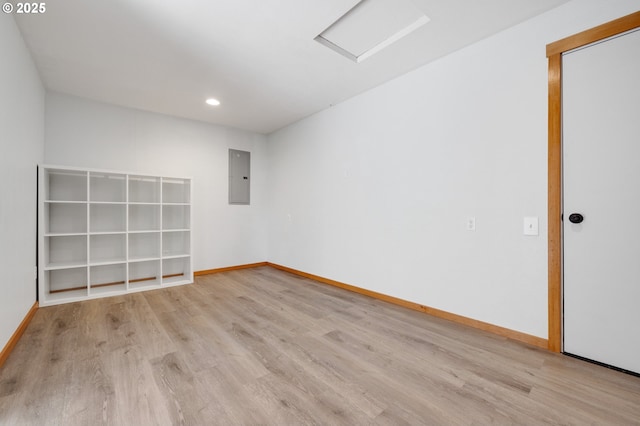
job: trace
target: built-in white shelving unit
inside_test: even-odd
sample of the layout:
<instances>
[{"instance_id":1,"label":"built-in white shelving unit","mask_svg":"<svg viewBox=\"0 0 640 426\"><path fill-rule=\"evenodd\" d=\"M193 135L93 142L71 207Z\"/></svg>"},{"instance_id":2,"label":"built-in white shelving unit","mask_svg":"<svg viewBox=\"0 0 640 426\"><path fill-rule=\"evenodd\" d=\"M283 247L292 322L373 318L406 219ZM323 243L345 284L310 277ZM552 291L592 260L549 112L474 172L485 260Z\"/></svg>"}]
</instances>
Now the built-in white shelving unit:
<instances>
[{"instance_id":1,"label":"built-in white shelving unit","mask_svg":"<svg viewBox=\"0 0 640 426\"><path fill-rule=\"evenodd\" d=\"M39 168L39 303L44 306L193 282L191 239L191 179L91 170L46 165Z\"/></svg>"}]
</instances>

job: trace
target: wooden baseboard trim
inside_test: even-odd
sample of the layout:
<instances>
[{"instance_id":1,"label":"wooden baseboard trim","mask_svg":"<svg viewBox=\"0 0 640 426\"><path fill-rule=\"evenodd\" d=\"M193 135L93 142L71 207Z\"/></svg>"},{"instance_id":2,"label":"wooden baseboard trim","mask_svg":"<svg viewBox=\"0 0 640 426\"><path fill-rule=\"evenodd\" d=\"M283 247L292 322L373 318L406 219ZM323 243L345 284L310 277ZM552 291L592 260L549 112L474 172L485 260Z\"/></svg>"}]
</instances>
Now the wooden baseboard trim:
<instances>
[{"instance_id":1,"label":"wooden baseboard trim","mask_svg":"<svg viewBox=\"0 0 640 426\"><path fill-rule=\"evenodd\" d=\"M267 266L320 282L374 298L428 314L433 316L451 321L485 331L514 340L522 342L548 350L548 340L546 339L509 329L492 324L455 314L402 299L380 293L355 286L308 273L270 262L260 262L256 263L198 271L194 271L194 276L199 276L236 270Z\"/></svg>"},{"instance_id":2,"label":"wooden baseboard trim","mask_svg":"<svg viewBox=\"0 0 640 426\"><path fill-rule=\"evenodd\" d=\"M199 276L224 272L236 270L252 268L264 266L268 266L268 262L259 262L257 263L247 264L213 269L196 271L194 272L194 276Z\"/></svg>"},{"instance_id":3,"label":"wooden baseboard trim","mask_svg":"<svg viewBox=\"0 0 640 426\"><path fill-rule=\"evenodd\" d=\"M0 354L0 368L2 367L23 334L39 307L39 303L36 301L29 311L5 346Z\"/></svg>"},{"instance_id":4,"label":"wooden baseboard trim","mask_svg":"<svg viewBox=\"0 0 640 426\"><path fill-rule=\"evenodd\" d=\"M268 266L297 275L357 293L428 314L433 316L451 321L495 334L503 337L522 342L545 349L548 349L548 340L542 338L466 317L423 305L373 291L365 289L294 269L269 262L266 262Z\"/></svg>"}]
</instances>

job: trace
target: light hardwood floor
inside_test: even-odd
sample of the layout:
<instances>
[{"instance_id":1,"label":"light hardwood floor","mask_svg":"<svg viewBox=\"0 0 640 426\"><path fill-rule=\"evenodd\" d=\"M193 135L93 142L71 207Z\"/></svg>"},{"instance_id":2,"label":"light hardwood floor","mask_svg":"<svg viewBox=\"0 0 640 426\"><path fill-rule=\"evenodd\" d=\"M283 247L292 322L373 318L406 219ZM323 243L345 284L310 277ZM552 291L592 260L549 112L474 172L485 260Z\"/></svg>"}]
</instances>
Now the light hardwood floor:
<instances>
[{"instance_id":1,"label":"light hardwood floor","mask_svg":"<svg viewBox=\"0 0 640 426\"><path fill-rule=\"evenodd\" d=\"M192 285L40 309L0 373L0 425L177 425L254 425L485 424L640 424L640 378L635 377L509 340L266 267L202 276Z\"/></svg>"}]
</instances>

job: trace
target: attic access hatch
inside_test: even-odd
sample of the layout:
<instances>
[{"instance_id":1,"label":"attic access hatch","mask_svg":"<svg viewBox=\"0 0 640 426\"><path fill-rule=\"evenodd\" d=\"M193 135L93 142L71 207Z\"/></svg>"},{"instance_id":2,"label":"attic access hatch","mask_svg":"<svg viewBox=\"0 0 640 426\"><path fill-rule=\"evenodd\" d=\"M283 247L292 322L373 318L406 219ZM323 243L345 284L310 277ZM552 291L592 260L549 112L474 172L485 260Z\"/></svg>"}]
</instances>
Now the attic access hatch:
<instances>
[{"instance_id":1,"label":"attic access hatch","mask_svg":"<svg viewBox=\"0 0 640 426\"><path fill-rule=\"evenodd\" d=\"M361 62L376 53L419 28L431 20L410 0L362 0L316 37L316 41L357 63Z\"/></svg>"}]
</instances>

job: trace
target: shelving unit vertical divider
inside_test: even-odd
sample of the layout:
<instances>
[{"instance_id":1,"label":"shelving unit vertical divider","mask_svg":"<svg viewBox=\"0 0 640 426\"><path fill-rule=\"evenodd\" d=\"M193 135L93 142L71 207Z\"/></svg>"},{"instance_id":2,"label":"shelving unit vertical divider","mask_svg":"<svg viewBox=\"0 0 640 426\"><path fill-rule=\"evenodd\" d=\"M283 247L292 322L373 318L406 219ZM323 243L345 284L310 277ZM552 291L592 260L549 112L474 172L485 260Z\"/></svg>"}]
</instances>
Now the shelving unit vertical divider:
<instances>
[{"instance_id":1,"label":"shelving unit vertical divider","mask_svg":"<svg viewBox=\"0 0 640 426\"><path fill-rule=\"evenodd\" d=\"M129 194L129 179L130 175L126 173L125 178L125 249L125 287L126 291L130 291L129 276L130 278L129 255L129 216L129 208L130 210L129 202L130 201Z\"/></svg>"},{"instance_id":2,"label":"shelving unit vertical divider","mask_svg":"<svg viewBox=\"0 0 640 426\"><path fill-rule=\"evenodd\" d=\"M37 167L38 173L38 215L37 219L38 227L38 246L36 269L37 267L37 299L41 304L43 300L45 283L44 282L44 271L45 267L44 260L44 242L45 238L42 236L46 233L44 219L44 211L46 207L46 195L44 177L45 174L43 165Z\"/></svg>"},{"instance_id":3,"label":"shelving unit vertical divider","mask_svg":"<svg viewBox=\"0 0 640 426\"><path fill-rule=\"evenodd\" d=\"M86 174L86 221L87 225L86 232L86 255L87 263L86 261L87 291L87 295L91 297L91 252L90 248L91 244L91 200L91 188L90 190L91 182L90 178L92 173L88 172Z\"/></svg>"},{"instance_id":4,"label":"shelving unit vertical divider","mask_svg":"<svg viewBox=\"0 0 640 426\"><path fill-rule=\"evenodd\" d=\"M192 230L193 224L193 206L192 208L193 200L193 181L191 178L189 181L189 196L188 200L189 212L189 219L188 236L189 240L188 249L189 258L188 258L190 279L192 282L193 278L193 254L192 250L193 244L193 234Z\"/></svg>"},{"instance_id":5,"label":"shelving unit vertical divider","mask_svg":"<svg viewBox=\"0 0 640 426\"><path fill-rule=\"evenodd\" d=\"M160 193L160 199L159 197L160 204L157 209L160 209L160 222L159 227L160 231L158 234L158 238L160 246L160 261L159 259L160 267L160 274L159 279L161 287L164 284L164 262L162 261L163 249L162 244L164 227L162 214L164 213L164 202L163 198L164 188L164 179L162 176L160 179L160 186L158 189Z\"/></svg>"}]
</instances>

